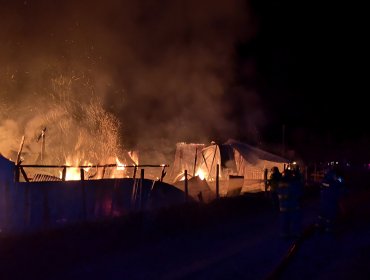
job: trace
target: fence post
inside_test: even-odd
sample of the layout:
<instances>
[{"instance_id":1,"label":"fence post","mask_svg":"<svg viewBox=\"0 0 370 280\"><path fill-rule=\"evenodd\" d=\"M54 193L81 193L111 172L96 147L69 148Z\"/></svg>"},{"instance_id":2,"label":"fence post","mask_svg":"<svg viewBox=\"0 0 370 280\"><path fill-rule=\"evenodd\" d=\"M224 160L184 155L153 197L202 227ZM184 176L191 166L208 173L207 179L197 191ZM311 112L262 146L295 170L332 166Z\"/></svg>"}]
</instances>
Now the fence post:
<instances>
[{"instance_id":1,"label":"fence post","mask_svg":"<svg viewBox=\"0 0 370 280\"><path fill-rule=\"evenodd\" d=\"M267 179L268 174L268 170L266 167L264 170L264 186L265 192L267 192L268 184L268 177Z\"/></svg>"},{"instance_id":2,"label":"fence post","mask_svg":"<svg viewBox=\"0 0 370 280\"><path fill-rule=\"evenodd\" d=\"M82 168L80 168L80 177L81 181L84 181L84 169Z\"/></svg>"},{"instance_id":3,"label":"fence post","mask_svg":"<svg viewBox=\"0 0 370 280\"><path fill-rule=\"evenodd\" d=\"M62 181L65 181L66 179L66 173L67 172L66 168L67 170L66 166L64 166L62 172Z\"/></svg>"},{"instance_id":4,"label":"fence post","mask_svg":"<svg viewBox=\"0 0 370 280\"><path fill-rule=\"evenodd\" d=\"M188 181L187 170L185 170L184 174L185 178L185 182L184 180L185 186L185 190L184 188L185 194L185 202L188 202Z\"/></svg>"},{"instance_id":5,"label":"fence post","mask_svg":"<svg viewBox=\"0 0 370 280\"><path fill-rule=\"evenodd\" d=\"M133 179L137 178L136 177L137 167L135 164L133 175Z\"/></svg>"},{"instance_id":6,"label":"fence post","mask_svg":"<svg viewBox=\"0 0 370 280\"><path fill-rule=\"evenodd\" d=\"M15 182L19 182L20 178L20 166L17 164L15 167L15 179L14 177Z\"/></svg>"},{"instance_id":7,"label":"fence post","mask_svg":"<svg viewBox=\"0 0 370 280\"><path fill-rule=\"evenodd\" d=\"M216 167L216 199L219 199L220 195L219 194L219 164L217 164Z\"/></svg>"},{"instance_id":8,"label":"fence post","mask_svg":"<svg viewBox=\"0 0 370 280\"><path fill-rule=\"evenodd\" d=\"M101 180L102 179L104 179L105 174L106 170L106 166L104 165L102 172Z\"/></svg>"},{"instance_id":9,"label":"fence post","mask_svg":"<svg viewBox=\"0 0 370 280\"><path fill-rule=\"evenodd\" d=\"M84 169L82 168L80 168L81 187L82 197L82 206L81 204L82 210L82 220L86 220L87 216L86 205L86 194L84 178Z\"/></svg>"}]
</instances>

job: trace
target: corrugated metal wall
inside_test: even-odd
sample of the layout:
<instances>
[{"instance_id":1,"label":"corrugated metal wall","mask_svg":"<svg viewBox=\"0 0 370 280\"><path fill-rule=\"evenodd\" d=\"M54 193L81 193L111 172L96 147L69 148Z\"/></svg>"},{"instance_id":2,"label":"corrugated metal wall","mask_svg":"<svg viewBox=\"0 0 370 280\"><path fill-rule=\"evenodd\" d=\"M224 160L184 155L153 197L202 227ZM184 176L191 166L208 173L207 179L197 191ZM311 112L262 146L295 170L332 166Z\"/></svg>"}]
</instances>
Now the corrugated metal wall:
<instances>
[{"instance_id":1,"label":"corrugated metal wall","mask_svg":"<svg viewBox=\"0 0 370 280\"><path fill-rule=\"evenodd\" d=\"M86 181L46 182L15 182L11 179L11 173L2 172L0 177L0 228L3 233L38 231L47 228L54 228L68 224L84 221L102 219L124 215L130 212L144 210L151 210L184 202L184 193L173 186L161 182L144 179L134 179L130 178L94 180Z\"/></svg>"}]
</instances>

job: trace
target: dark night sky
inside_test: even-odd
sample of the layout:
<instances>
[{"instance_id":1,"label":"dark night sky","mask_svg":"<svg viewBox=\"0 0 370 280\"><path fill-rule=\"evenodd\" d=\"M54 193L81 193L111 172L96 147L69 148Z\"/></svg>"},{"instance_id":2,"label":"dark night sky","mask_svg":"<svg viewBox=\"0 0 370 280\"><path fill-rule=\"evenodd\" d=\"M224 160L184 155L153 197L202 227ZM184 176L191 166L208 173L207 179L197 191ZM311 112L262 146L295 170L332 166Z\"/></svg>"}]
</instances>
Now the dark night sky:
<instances>
[{"instance_id":1,"label":"dark night sky","mask_svg":"<svg viewBox=\"0 0 370 280\"><path fill-rule=\"evenodd\" d=\"M358 72L360 64L364 63L360 43L356 36L360 29L360 23L354 13L353 7L346 4L324 4L319 1L302 3L295 1L255 1L254 12L259 20L259 31L252 46L247 43L242 49L242 56L246 61L251 53L257 58L257 71L259 75L259 88L269 121L271 133L265 131L265 137L271 139L282 133L282 124L285 124L286 140L288 145L294 146L300 153L308 158L316 157L320 158L347 159L359 158L360 153L363 158L369 157L368 143L370 132L367 123L367 116L368 108L361 76Z\"/></svg>"},{"instance_id":2,"label":"dark night sky","mask_svg":"<svg viewBox=\"0 0 370 280\"><path fill-rule=\"evenodd\" d=\"M63 92L83 103L92 92L102 98L105 109L117 117L122 124L120 132L123 144L145 147L156 145L169 146L178 141L204 141L236 138L281 151L283 124L286 148L307 159L351 159L360 154L362 161L370 157L367 146L370 135L366 120L367 107L361 76L356 70L361 57L358 43L355 39L360 24L349 5L324 5L320 2L223 0L129 1L66 1L28 0L16 1L0 0L1 7L0 14L0 105L6 118L23 124L24 128L16 128L18 139L23 130L42 124L33 120L31 125L27 122L29 113L34 115L40 101L44 105L50 91L60 94L61 89L55 89L56 76L72 82ZM5 131L9 126L2 124L0 131Z\"/></svg>"}]
</instances>

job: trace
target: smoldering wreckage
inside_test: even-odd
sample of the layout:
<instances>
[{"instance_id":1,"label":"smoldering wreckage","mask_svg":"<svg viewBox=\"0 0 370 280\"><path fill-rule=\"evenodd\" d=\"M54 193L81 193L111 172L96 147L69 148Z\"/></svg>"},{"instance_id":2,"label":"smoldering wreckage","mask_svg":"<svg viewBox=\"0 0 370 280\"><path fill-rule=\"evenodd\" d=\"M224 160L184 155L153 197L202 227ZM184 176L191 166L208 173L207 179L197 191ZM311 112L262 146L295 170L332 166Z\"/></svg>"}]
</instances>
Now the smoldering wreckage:
<instances>
[{"instance_id":1,"label":"smoldering wreckage","mask_svg":"<svg viewBox=\"0 0 370 280\"><path fill-rule=\"evenodd\" d=\"M61 227L65 225L83 221L90 221L120 216L136 211L149 211L190 201L195 201L207 203L219 197L235 196L247 192L256 192L264 190L267 173L274 165L283 170L290 163L287 159L241 142L231 139L222 144L211 143L206 144L177 142L173 164L140 165L137 152L127 152L115 158L115 162L103 164L94 164L87 162L76 164L68 162L62 165L43 165L43 158L47 152L45 148L45 127L39 136L41 147L36 160L37 164L25 164L22 158L28 156L22 152L24 141L23 136L15 161L7 158L0 154L0 228L2 233L21 233Z\"/></svg>"}]
</instances>

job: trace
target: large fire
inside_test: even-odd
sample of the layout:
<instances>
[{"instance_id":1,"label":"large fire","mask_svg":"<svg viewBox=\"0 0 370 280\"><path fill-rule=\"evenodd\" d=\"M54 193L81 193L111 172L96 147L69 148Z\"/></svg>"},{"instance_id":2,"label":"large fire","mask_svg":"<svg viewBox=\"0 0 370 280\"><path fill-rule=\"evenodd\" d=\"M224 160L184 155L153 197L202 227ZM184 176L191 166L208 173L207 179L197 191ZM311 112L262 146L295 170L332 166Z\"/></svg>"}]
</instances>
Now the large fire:
<instances>
[{"instance_id":1,"label":"large fire","mask_svg":"<svg viewBox=\"0 0 370 280\"><path fill-rule=\"evenodd\" d=\"M146 168L145 174L146 178L152 178L163 179L167 165L139 165L139 151L128 151L122 147L120 132L120 120L104 108L105 101L98 95L91 93L90 78L83 75L76 79L77 76L51 75L50 80L51 88L44 88L49 94L46 100L37 100L44 105L34 108L28 117L22 117L23 121L2 115L7 107L12 108L11 104L4 103L0 99L0 115L5 119L10 119L5 122L0 122L0 146L1 154L8 158L14 159L17 166L17 180L29 182L48 181L63 181L94 180L114 178L136 178L144 174L140 169ZM17 140L22 138L20 146ZM78 88L78 94L74 91Z\"/></svg>"},{"instance_id":2,"label":"large fire","mask_svg":"<svg viewBox=\"0 0 370 280\"><path fill-rule=\"evenodd\" d=\"M119 159L118 156L108 158L108 162L112 162L114 158L115 163L101 164L103 165L95 165L88 161L82 159L78 157L67 157L65 162L64 179L63 176L63 171L59 171L59 178L66 180L64 181L81 180L82 178L82 173L86 174L83 179L96 179L100 177L111 178L121 178L130 177L128 171L128 165ZM132 167L138 166L138 158L137 153L133 152L127 152L130 162L134 162L129 166ZM98 173L98 166L102 172Z\"/></svg>"},{"instance_id":3,"label":"large fire","mask_svg":"<svg viewBox=\"0 0 370 280\"><path fill-rule=\"evenodd\" d=\"M195 176L198 176L201 180L205 180L206 176L206 172L200 168L196 171ZM184 181L185 179L185 175L183 175L180 180L180 181Z\"/></svg>"},{"instance_id":4,"label":"large fire","mask_svg":"<svg viewBox=\"0 0 370 280\"><path fill-rule=\"evenodd\" d=\"M121 178L126 176L126 164L122 163L119 159L120 158L116 157L116 167L113 171L110 176L112 178Z\"/></svg>"},{"instance_id":5,"label":"large fire","mask_svg":"<svg viewBox=\"0 0 370 280\"><path fill-rule=\"evenodd\" d=\"M76 180L80 180L81 178L81 170L78 166L89 166L87 167L82 168L82 169L85 172L89 172L89 171L92 166L92 164L87 161L83 161L81 164L81 160L77 158L74 159L70 157L67 157L66 162L66 166L72 166L68 168L66 168L66 172L65 179L67 181ZM63 173L61 170L60 172L60 177L62 180L63 175Z\"/></svg>"}]
</instances>

